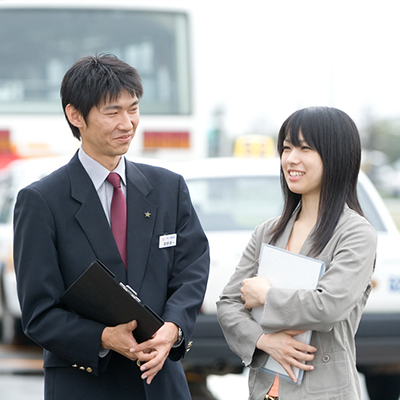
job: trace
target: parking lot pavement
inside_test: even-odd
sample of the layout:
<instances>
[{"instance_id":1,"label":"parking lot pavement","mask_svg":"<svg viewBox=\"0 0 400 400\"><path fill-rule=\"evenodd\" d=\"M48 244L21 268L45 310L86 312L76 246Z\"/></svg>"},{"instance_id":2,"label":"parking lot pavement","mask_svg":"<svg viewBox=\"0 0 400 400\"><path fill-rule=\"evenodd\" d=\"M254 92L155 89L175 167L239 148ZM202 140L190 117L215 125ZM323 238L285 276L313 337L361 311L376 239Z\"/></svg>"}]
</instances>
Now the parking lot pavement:
<instances>
[{"instance_id":1,"label":"parking lot pavement","mask_svg":"<svg viewBox=\"0 0 400 400\"><path fill-rule=\"evenodd\" d=\"M1 400L43 400L44 396L43 383L43 375L15 375L5 374L7 375L0 374Z\"/></svg>"},{"instance_id":2,"label":"parking lot pavement","mask_svg":"<svg viewBox=\"0 0 400 400\"><path fill-rule=\"evenodd\" d=\"M43 386L42 355L42 350L35 346L0 345L0 384L1 392L0 396L1 400L43 400L44 396Z\"/></svg>"},{"instance_id":3,"label":"parking lot pavement","mask_svg":"<svg viewBox=\"0 0 400 400\"><path fill-rule=\"evenodd\" d=\"M42 361L42 351L39 347L33 346L0 345L0 374L15 374L28 373L33 374L38 373L42 373L43 362Z\"/></svg>"}]
</instances>

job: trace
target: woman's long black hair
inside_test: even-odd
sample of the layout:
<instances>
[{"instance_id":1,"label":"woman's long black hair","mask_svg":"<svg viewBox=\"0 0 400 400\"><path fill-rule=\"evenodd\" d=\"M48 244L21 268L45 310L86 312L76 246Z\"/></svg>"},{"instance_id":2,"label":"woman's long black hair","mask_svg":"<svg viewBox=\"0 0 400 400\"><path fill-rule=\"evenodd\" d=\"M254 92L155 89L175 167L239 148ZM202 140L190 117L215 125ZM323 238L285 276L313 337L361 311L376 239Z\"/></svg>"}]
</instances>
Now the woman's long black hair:
<instances>
[{"instance_id":1,"label":"woman's long black hair","mask_svg":"<svg viewBox=\"0 0 400 400\"><path fill-rule=\"evenodd\" d=\"M311 107L296 111L286 119L279 132L277 147L280 157L283 151L283 142L287 137L294 146L300 146L299 133L301 132L304 139L311 148L317 151L323 162L323 173L317 223L312 236L312 255L317 257L331 238L344 208L345 204L361 215L364 215L357 197L357 183L361 160L361 144L358 130L352 119L344 112L334 108L324 107ZM288 187L281 168L281 184L284 196L284 206L283 213L272 231L272 243L274 243L283 232L293 213L297 207L301 206L301 195L292 192Z\"/></svg>"}]
</instances>

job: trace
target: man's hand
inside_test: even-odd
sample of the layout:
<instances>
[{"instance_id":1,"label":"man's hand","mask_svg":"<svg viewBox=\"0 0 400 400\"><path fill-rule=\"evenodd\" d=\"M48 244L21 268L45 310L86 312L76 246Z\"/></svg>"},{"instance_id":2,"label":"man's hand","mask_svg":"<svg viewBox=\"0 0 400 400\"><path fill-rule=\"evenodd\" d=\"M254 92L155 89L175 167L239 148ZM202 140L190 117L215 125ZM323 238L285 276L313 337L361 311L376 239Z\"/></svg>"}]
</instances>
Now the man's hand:
<instances>
[{"instance_id":1,"label":"man's hand","mask_svg":"<svg viewBox=\"0 0 400 400\"><path fill-rule=\"evenodd\" d=\"M264 305L266 299L267 293L271 285L267 278L260 276L255 277L246 279L243 280L241 290L242 295L241 297L244 302L245 308L250 309Z\"/></svg>"},{"instance_id":2,"label":"man's hand","mask_svg":"<svg viewBox=\"0 0 400 400\"><path fill-rule=\"evenodd\" d=\"M137 356L141 363L140 369L143 373L142 378L148 384L150 384L154 377L162 368L174 343L178 340L178 326L171 322L165 322L163 326L156 332L152 339L150 339L140 344L135 344L130 351Z\"/></svg>"},{"instance_id":3,"label":"man's hand","mask_svg":"<svg viewBox=\"0 0 400 400\"><path fill-rule=\"evenodd\" d=\"M302 370L309 371L315 368L311 365L304 364L300 361L310 361L314 359L314 355L309 353L313 353L317 351L315 347L308 345L293 338L294 336L304 332L304 331L288 330L269 334L262 334L257 342L256 347L272 356L281 365L296 384L297 380L292 370L292 366Z\"/></svg>"},{"instance_id":4,"label":"man's hand","mask_svg":"<svg viewBox=\"0 0 400 400\"><path fill-rule=\"evenodd\" d=\"M135 320L128 323L119 325L114 327L107 327L103 330L101 338L101 347L104 349L109 349L114 351L132 360L137 360L138 358L136 354L132 353L131 349L137 345L137 343L132 333L137 327L137 323Z\"/></svg>"}]
</instances>

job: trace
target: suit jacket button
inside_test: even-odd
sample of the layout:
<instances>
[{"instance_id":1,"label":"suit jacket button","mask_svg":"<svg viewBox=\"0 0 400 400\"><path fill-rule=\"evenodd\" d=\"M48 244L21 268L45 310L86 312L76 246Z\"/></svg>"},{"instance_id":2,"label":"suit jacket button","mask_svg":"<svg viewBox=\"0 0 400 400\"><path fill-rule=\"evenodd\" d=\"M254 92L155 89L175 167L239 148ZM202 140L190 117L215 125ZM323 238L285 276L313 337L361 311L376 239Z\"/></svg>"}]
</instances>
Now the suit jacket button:
<instances>
[{"instance_id":1,"label":"suit jacket button","mask_svg":"<svg viewBox=\"0 0 400 400\"><path fill-rule=\"evenodd\" d=\"M74 368L77 368L78 366L79 365L75 364L71 366Z\"/></svg>"},{"instance_id":2,"label":"suit jacket button","mask_svg":"<svg viewBox=\"0 0 400 400\"><path fill-rule=\"evenodd\" d=\"M93 371L91 367L87 367L86 370L88 373L92 373Z\"/></svg>"},{"instance_id":3,"label":"suit jacket button","mask_svg":"<svg viewBox=\"0 0 400 400\"><path fill-rule=\"evenodd\" d=\"M193 341L189 341L186 349L186 352L189 352L193 343Z\"/></svg>"},{"instance_id":4,"label":"suit jacket button","mask_svg":"<svg viewBox=\"0 0 400 400\"><path fill-rule=\"evenodd\" d=\"M322 357L322 361L325 363L328 363L330 361L330 357L329 355L325 355Z\"/></svg>"},{"instance_id":5,"label":"suit jacket button","mask_svg":"<svg viewBox=\"0 0 400 400\"><path fill-rule=\"evenodd\" d=\"M86 369L82 366L78 368L81 370L85 370Z\"/></svg>"}]
</instances>

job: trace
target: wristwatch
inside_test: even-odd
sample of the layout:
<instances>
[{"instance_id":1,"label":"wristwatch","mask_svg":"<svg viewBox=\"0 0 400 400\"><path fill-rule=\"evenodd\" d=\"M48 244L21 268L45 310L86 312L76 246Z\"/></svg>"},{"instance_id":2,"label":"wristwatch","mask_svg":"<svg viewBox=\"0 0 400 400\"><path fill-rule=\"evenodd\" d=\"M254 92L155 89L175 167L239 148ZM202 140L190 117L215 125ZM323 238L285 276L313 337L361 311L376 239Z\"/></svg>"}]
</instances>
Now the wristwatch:
<instances>
[{"instance_id":1,"label":"wristwatch","mask_svg":"<svg viewBox=\"0 0 400 400\"><path fill-rule=\"evenodd\" d=\"M179 326L178 329L178 338L176 342L174 343L173 347L178 347L182 344L183 338L183 332L181 328Z\"/></svg>"}]
</instances>

